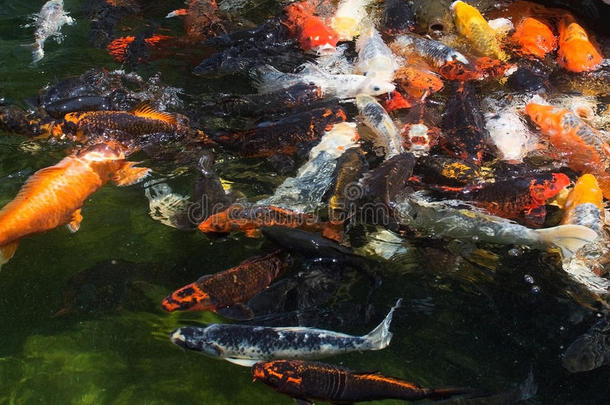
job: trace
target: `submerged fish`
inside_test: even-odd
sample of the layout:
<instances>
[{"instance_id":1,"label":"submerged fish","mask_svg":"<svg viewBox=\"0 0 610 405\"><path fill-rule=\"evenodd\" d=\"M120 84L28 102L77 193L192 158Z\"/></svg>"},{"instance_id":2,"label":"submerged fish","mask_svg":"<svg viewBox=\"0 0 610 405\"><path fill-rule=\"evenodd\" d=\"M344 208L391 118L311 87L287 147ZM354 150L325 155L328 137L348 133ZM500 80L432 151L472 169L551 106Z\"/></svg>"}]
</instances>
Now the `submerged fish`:
<instances>
[{"instance_id":1,"label":"submerged fish","mask_svg":"<svg viewBox=\"0 0 610 405\"><path fill-rule=\"evenodd\" d=\"M403 152L402 140L400 136L399 132L391 118L385 110L382 105L377 102L374 97L364 94L359 94L356 98L356 105L362 118L364 123L378 136L378 142L385 148L385 159L389 159Z\"/></svg>"},{"instance_id":2,"label":"submerged fish","mask_svg":"<svg viewBox=\"0 0 610 405\"><path fill-rule=\"evenodd\" d=\"M257 202L257 205L271 205L299 212L312 212L316 210L321 202L322 198L332 183L332 175L335 169L338 159L347 149L357 146L358 136L355 123L344 122L336 124L328 131L324 135L318 144L310 151L308 161L300 167L295 177L288 177L276 190L272 196Z\"/></svg>"},{"instance_id":3,"label":"submerged fish","mask_svg":"<svg viewBox=\"0 0 610 405\"><path fill-rule=\"evenodd\" d=\"M453 11L455 24L458 32L469 40L473 46L474 50L482 55L493 57L505 61L508 57L500 47L496 32L488 23L478 10L474 7L462 1L456 1L450 6Z\"/></svg>"},{"instance_id":4,"label":"submerged fish","mask_svg":"<svg viewBox=\"0 0 610 405\"><path fill-rule=\"evenodd\" d=\"M585 72L597 70L600 66L604 58L590 40L584 28L577 23L571 15L567 14L558 22L559 40L559 49L557 53L557 61L560 66L572 72Z\"/></svg>"},{"instance_id":5,"label":"submerged fish","mask_svg":"<svg viewBox=\"0 0 610 405\"><path fill-rule=\"evenodd\" d=\"M383 28L382 30L385 34L393 36L407 33L415 30L415 16L413 12L411 4L403 0L384 0L384 11L382 23Z\"/></svg>"},{"instance_id":6,"label":"submerged fish","mask_svg":"<svg viewBox=\"0 0 610 405\"><path fill-rule=\"evenodd\" d=\"M543 135L547 136L556 152L551 154L556 160L566 160L570 168L582 174L587 173L594 174L599 182L605 198L610 198L610 147L599 132L585 123L580 117L568 110L531 102L526 105L525 112L529 117L540 129Z\"/></svg>"},{"instance_id":7,"label":"submerged fish","mask_svg":"<svg viewBox=\"0 0 610 405\"><path fill-rule=\"evenodd\" d=\"M368 334L361 336L354 336L327 330L304 327L270 327L228 324L213 324L205 328L197 327L184 327L174 330L170 335L170 339L173 343L190 350L200 351L211 356L222 358L233 363L244 366L251 366L258 362L280 359L316 359L349 352L369 350L382 350L390 344L392 334L389 330L394 310L400 305L400 298L381 323Z\"/></svg>"},{"instance_id":8,"label":"submerged fish","mask_svg":"<svg viewBox=\"0 0 610 405\"><path fill-rule=\"evenodd\" d=\"M372 25L363 30L356 41L356 50L358 53L358 59L355 67L358 72L367 77L373 77L390 82L393 80L394 73L398 66L395 56L382 39L380 34Z\"/></svg>"},{"instance_id":9,"label":"submerged fish","mask_svg":"<svg viewBox=\"0 0 610 405\"><path fill-rule=\"evenodd\" d=\"M71 25L76 21L67 14L63 8L63 0L49 0L44 4L39 12L33 16L34 21L36 28L34 36L35 41L33 45L33 49L32 53L33 63L40 61L44 56L44 44L47 38L52 37L60 44L63 38L60 30L64 24Z\"/></svg>"},{"instance_id":10,"label":"submerged fish","mask_svg":"<svg viewBox=\"0 0 610 405\"><path fill-rule=\"evenodd\" d=\"M76 233L82 220L81 209L87 198L110 180L120 186L133 184L148 174L148 169L133 167L135 163L126 160L124 150L118 144L109 142L92 146L65 158L55 165L39 170L30 177L14 199L0 210L0 265L7 262L14 254L20 239L29 235L46 231L61 225L67 225L69 230Z\"/></svg>"},{"instance_id":11,"label":"submerged fish","mask_svg":"<svg viewBox=\"0 0 610 405\"><path fill-rule=\"evenodd\" d=\"M331 21L331 27L337 32L340 41L350 41L360 33L361 24L367 14L366 7L372 0L341 0L338 5L337 10Z\"/></svg>"},{"instance_id":12,"label":"submerged fish","mask_svg":"<svg viewBox=\"0 0 610 405\"><path fill-rule=\"evenodd\" d=\"M270 66L259 67L253 75L260 93L266 93L275 91L301 83L308 84L312 84L321 88L324 96L331 97L336 97L342 99L353 98L360 94L378 95L391 92L396 88L391 82L378 78L354 74L328 74L315 65L307 62L299 73L283 73Z\"/></svg>"},{"instance_id":13,"label":"submerged fish","mask_svg":"<svg viewBox=\"0 0 610 405\"><path fill-rule=\"evenodd\" d=\"M603 318L599 319L587 332L576 339L566 350L562 357L562 366L572 373L589 371L605 365L610 365L610 314L606 314Z\"/></svg>"},{"instance_id":14,"label":"submerged fish","mask_svg":"<svg viewBox=\"0 0 610 405\"><path fill-rule=\"evenodd\" d=\"M344 221L354 213L360 194L360 190L356 186L359 179L368 167L361 147L354 147L347 150L337 161L335 172L332 176L335 180L331 195L328 202L329 208L329 214L331 221Z\"/></svg>"},{"instance_id":15,"label":"submerged fish","mask_svg":"<svg viewBox=\"0 0 610 405\"><path fill-rule=\"evenodd\" d=\"M253 315L250 309L242 304L264 289L283 272L286 266L279 250L266 256L259 256L251 258L230 269L213 274L204 275L196 281L177 290L163 300L162 307L169 312L180 310L202 311L206 310L218 312L225 316L237 319L250 319Z\"/></svg>"},{"instance_id":16,"label":"submerged fish","mask_svg":"<svg viewBox=\"0 0 610 405\"><path fill-rule=\"evenodd\" d=\"M279 360L275 361L258 363L251 368L255 380L260 380L273 389L281 393L295 398L302 405L311 405L313 400L327 401L333 403L350 403L388 399L398 399L410 401L424 399L443 399L470 392L470 390L462 388L442 388L434 389L424 388L416 384L392 377L387 377L378 373L364 372L357 372L336 366L321 363L293 360Z\"/></svg>"},{"instance_id":17,"label":"submerged fish","mask_svg":"<svg viewBox=\"0 0 610 405\"><path fill-rule=\"evenodd\" d=\"M579 225L564 225L543 229L531 229L503 218L489 215L465 208L460 202L451 201L437 202L427 201L416 193L396 203L394 207L396 218L400 224L422 236L437 238L446 238L506 245L521 245L543 250L559 248L564 258L571 257L579 248L598 237L594 230Z\"/></svg>"},{"instance_id":18,"label":"submerged fish","mask_svg":"<svg viewBox=\"0 0 610 405\"><path fill-rule=\"evenodd\" d=\"M464 55L441 42L427 38L414 35L401 35L396 37L390 46L396 52L401 55L406 56L410 55L414 53L423 58L437 68L439 68L447 63L456 61L466 65L470 63Z\"/></svg>"},{"instance_id":19,"label":"submerged fish","mask_svg":"<svg viewBox=\"0 0 610 405\"><path fill-rule=\"evenodd\" d=\"M569 193L565 206L565 211L562 224L572 224L585 226L595 231L598 237L578 250L569 260L565 260L562 264L563 269L579 282L586 286L590 291L600 294L610 294L610 280L604 277L608 272L606 267L610 251L610 237L606 230L603 196L602 192L594 176L590 174L585 174L578 179L573 190Z\"/></svg>"}]
</instances>

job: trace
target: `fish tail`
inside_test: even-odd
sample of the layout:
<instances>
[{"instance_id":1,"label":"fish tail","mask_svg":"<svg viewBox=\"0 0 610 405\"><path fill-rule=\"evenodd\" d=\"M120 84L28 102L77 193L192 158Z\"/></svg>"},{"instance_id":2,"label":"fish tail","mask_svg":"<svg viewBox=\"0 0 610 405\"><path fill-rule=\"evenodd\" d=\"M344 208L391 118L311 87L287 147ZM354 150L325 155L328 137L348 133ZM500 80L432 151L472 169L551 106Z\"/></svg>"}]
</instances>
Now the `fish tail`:
<instances>
[{"instance_id":1,"label":"fish tail","mask_svg":"<svg viewBox=\"0 0 610 405\"><path fill-rule=\"evenodd\" d=\"M537 393L538 387L534 379L533 369L530 369L527 377L517 388L519 392L519 401L524 401L529 399L533 397Z\"/></svg>"},{"instance_id":2,"label":"fish tail","mask_svg":"<svg viewBox=\"0 0 610 405\"><path fill-rule=\"evenodd\" d=\"M390 342L393 335L389 330L393 315L394 311L401 305L402 299L398 299L396 303L390 310L383 321L374 329L363 338L369 342L373 349L378 350L382 349L388 346Z\"/></svg>"},{"instance_id":3,"label":"fish tail","mask_svg":"<svg viewBox=\"0 0 610 405\"><path fill-rule=\"evenodd\" d=\"M474 391L470 388L450 387L445 387L443 388L429 389L426 398L434 400L440 400L449 398L458 395L470 394Z\"/></svg>"},{"instance_id":4,"label":"fish tail","mask_svg":"<svg viewBox=\"0 0 610 405\"><path fill-rule=\"evenodd\" d=\"M555 246L560 249L564 259L571 257L578 249L597 238L597 233L591 229L580 225L562 225L544 229L537 229L535 231L539 236L542 243L549 246Z\"/></svg>"},{"instance_id":5,"label":"fish tail","mask_svg":"<svg viewBox=\"0 0 610 405\"><path fill-rule=\"evenodd\" d=\"M41 60L44 56L44 51L42 47L37 43L35 43L34 45L33 43L32 58L32 63L36 63Z\"/></svg>"},{"instance_id":6,"label":"fish tail","mask_svg":"<svg viewBox=\"0 0 610 405\"><path fill-rule=\"evenodd\" d=\"M258 89L260 93L270 92L277 88L275 87L277 80L281 80L284 74L271 65L264 65L255 68L250 71L249 74L255 85Z\"/></svg>"},{"instance_id":7,"label":"fish tail","mask_svg":"<svg viewBox=\"0 0 610 405\"><path fill-rule=\"evenodd\" d=\"M14 242L1 246L0 247L0 270L2 266L2 265L6 263L12 258L15 253L18 246L18 242Z\"/></svg>"}]
</instances>

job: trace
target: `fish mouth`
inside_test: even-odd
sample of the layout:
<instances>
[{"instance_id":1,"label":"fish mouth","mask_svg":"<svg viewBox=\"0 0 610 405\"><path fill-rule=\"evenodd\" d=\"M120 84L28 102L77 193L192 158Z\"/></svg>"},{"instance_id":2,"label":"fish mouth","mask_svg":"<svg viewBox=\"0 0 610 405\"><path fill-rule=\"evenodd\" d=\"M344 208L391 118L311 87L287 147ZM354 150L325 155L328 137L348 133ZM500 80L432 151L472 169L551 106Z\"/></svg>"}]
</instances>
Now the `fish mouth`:
<instances>
[{"instance_id":1,"label":"fish mouth","mask_svg":"<svg viewBox=\"0 0 610 405\"><path fill-rule=\"evenodd\" d=\"M179 328L170 333L170 341L180 347L187 349L186 338L182 333L181 328Z\"/></svg>"},{"instance_id":2,"label":"fish mouth","mask_svg":"<svg viewBox=\"0 0 610 405\"><path fill-rule=\"evenodd\" d=\"M328 43L325 44L320 46L315 49L316 53L321 56L326 55L330 55L336 52L336 47Z\"/></svg>"}]
</instances>

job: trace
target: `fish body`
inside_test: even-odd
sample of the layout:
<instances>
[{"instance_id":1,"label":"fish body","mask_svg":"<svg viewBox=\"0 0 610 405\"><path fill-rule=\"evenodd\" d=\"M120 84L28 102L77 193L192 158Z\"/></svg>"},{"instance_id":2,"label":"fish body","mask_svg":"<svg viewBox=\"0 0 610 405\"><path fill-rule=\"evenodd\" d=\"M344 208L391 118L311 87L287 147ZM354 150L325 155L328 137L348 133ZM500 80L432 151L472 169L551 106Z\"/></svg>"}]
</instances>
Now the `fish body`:
<instances>
[{"instance_id":1,"label":"fish body","mask_svg":"<svg viewBox=\"0 0 610 405\"><path fill-rule=\"evenodd\" d=\"M570 257L576 250L597 237L594 231L585 227L577 225L566 225L543 229L531 229L503 218L485 214L463 207L463 203L447 201L441 202L430 202L418 195L413 194L394 205L394 211L398 222L422 236L437 238L446 238L506 245L522 245L537 249L545 250L555 248L560 248L564 258Z\"/></svg>"},{"instance_id":2,"label":"fish body","mask_svg":"<svg viewBox=\"0 0 610 405\"><path fill-rule=\"evenodd\" d=\"M378 373L362 372L356 372L336 366L315 362L292 360L276 360L276 361L256 363L252 368L254 379L259 380L279 392L298 399L307 404L311 404L313 400L327 401L333 403L350 403L388 399L414 400L425 399L442 399L469 392L467 389L451 388L429 389L397 378L384 376Z\"/></svg>"},{"instance_id":3,"label":"fish body","mask_svg":"<svg viewBox=\"0 0 610 405\"><path fill-rule=\"evenodd\" d=\"M251 258L230 269L213 274L203 276L196 281L177 290L163 300L162 307L169 312L179 310L216 311L245 302L264 289L284 271L285 265L279 250L266 256L259 256Z\"/></svg>"},{"instance_id":4,"label":"fish body","mask_svg":"<svg viewBox=\"0 0 610 405\"><path fill-rule=\"evenodd\" d=\"M546 214L545 205L547 200L551 199L571 183L569 179L564 173L542 173L538 175L518 177L506 180L498 180L492 183L486 183L466 189L458 194L458 199L467 200L480 207L486 209L489 213L510 219L521 219L532 224L543 225Z\"/></svg>"},{"instance_id":5,"label":"fish body","mask_svg":"<svg viewBox=\"0 0 610 405\"><path fill-rule=\"evenodd\" d=\"M517 51L521 54L535 57L540 59L544 58L547 54L554 51L557 47L557 38L554 34L549 26L544 22L532 17L526 17L521 20L517 26L515 32L510 38L517 45Z\"/></svg>"},{"instance_id":6,"label":"fish body","mask_svg":"<svg viewBox=\"0 0 610 405\"><path fill-rule=\"evenodd\" d=\"M454 16L454 20L457 30L462 36L466 37L473 46L474 50L482 55L493 57L505 61L508 57L500 47L496 32L488 23L478 10L474 7L462 1L455 1L451 6Z\"/></svg>"},{"instance_id":7,"label":"fish body","mask_svg":"<svg viewBox=\"0 0 610 405\"><path fill-rule=\"evenodd\" d=\"M109 97L93 95L91 96L81 96L63 99L53 103L50 103L44 106L46 112L51 116L55 118L62 118L65 114L73 112L78 112L98 110L110 110L112 105Z\"/></svg>"},{"instance_id":8,"label":"fish body","mask_svg":"<svg viewBox=\"0 0 610 405\"><path fill-rule=\"evenodd\" d=\"M478 102L476 99L472 85L467 82L456 84L457 89L454 95L447 103L441 126L443 134L440 139L440 145L452 156L480 165L481 163L490 152L489 147L490 143L489 134L485 128L483 116Z\"/></svg>"},{"instance_id":9,"label":"fish body","mask_svg":"<svg viewBox=\"0 0 610 405\"><path fill-rule=\"evenodd\" d=\"M60 29L66 24L71 26L75 20L67 14L63 8L63 0L49 0L44 4L39 12L33 16L36 28L34 35L34 49L32 52L33 63L40 61L44 56L44 42L50 37L54 37L59 44L62 40Z\"/></svg>"},{"instance_id":10,"label":"fish body","mask_svg":"<svg viewBox=\"0 0 610 405\"><path fill-rule=\"evenodd\" d=\"M297 212L273 206L258 205L247 207L236 204L223 211L210 216L198 226L199 230L205 233L228 233L238 231L244 232L248 237L256 237L260 236L260 228L278 225L293 228L300 228L312 231L326 231L331 232L332 227L320 221L316 216Z\"/></svg>"},{"instance_id":11,"label":"fish body","mask_svg":"<svg viewBox=\"0 0 610 405\"><path fill-rule=\"evenodd\" d=\"M468 60L464 55L441 42L411 34L397 36L390 46L392 50L403 56L407 56L414 53L425 59L429 63L431 63L434 67L439 68L448 63L456 61L465 64L469 64Z\"/></svg>"},{"instance_id":12,"label":"fish body","mask_svg":"<svg viewBox=\"0 0 610 405\"><path fill-rule=\"evenodd\" d=\"M340 99L346 99L353 98L360 94L378 95L391 92L396 88L391 82L378 78L355 74L329 74L321 70L315 65L310 63L306 63L298 74L290 73L283 73L274 68L269 66L258 69L255 78L258 82L258 88L260 93L267 93L291 86L299 83L310 84L320 87L324 96L329 97L336 97Z\"/></svg>"},{"instance_id":13,"label":"fish body","mask_svg":"<svg viewBox=\"0 0 610 405\"><path fill-rule=\"evenodd\" d=\"M411 4L403 0L384 0L384 12L382 22L383 29L382 30L386 35L394 36L404 34L414 31L415 27L415 16L412 9Z\"/></svg>"},{"instance_id":14,"label":"fish body","mask_svg":"<svg viewBox=\"0 0 610 405\"><path fill-rule=\"evenodd\" d=\"M407 151L412 153L417 157L427 155L431 148L437 145L441 134L440 129L432 124L432 114L429 114L425 103L420 103L411 108L405 119L405 124L401 130L401 136L403 139L403 146Z\"/></svg>"},{"instance_id":15,"label":"fish body","mask_svg":"<svg viewBox=\"0 0 610 405\"><path fill-rule=\"evenodd\" d=\"M276 190L272 196L257 202L257 205L271 205L299 212L314 212L320 204L323 196L332 183L332 174L336 167L338 158L348 149L357 146L358 136L355 123L344 122L336 124L324 134L319 143L310 151L308 160L297 172L296 176L287 178Z\"/></svg>"},{"instance_id":16,"label":"fish body","mask_svg":"<svg viewBox=\"0 0 610 405\"><path fill-rule=\"evenodd\" d=\"M336 179L334 184L332 193L329 199L329 207L331 220L336 221L344 221L353 211L360 195L360 191L357 186L357 182L367 168L367 164L361 147L352 147L346 151L337 161L336 170L332 177Z\"/></svg>"},{"instance_id":17,"label":"fish body","mask_svg":"<svg viewBox=\"0 0 610 405\"><path fill-rule=\"evenodd\" d=\"M290 87L284 88L272 93L234 96L223 98L219 103L220 110L223 115L257 116L283 112L299 106L311 104L322 99L322 92L320 88L316 86L301 83Z\"/></svg>"},{"instance_id":18,"label":"fish body","mask_svg":"<svg viewBox=\"0 0 610 405\"><path fill-rule=\"evenodd\" d=\"M473 184L483 179L483 173L480 167L472 163L451 157L437 156L423 156L418 159L413 174L419 179L422 184L427 185L432 184L450 188L463 187L469 184Z\"/></svg>"},{"instance_id":19,"label":"fish body","mask_svg":"<svg viewBox=\"0 0 610 405\"><path fill-rule=\"evenodd\" d=\"M584 334L580 336L573 342L568 347L562 357L562 364L564 368L573 373L593 370L604 365L610 365L610 314L607 314L600 319Z\"/></svg>"},{"instance_id":20,"label":"fish body","mask_svg":"<svg viewBox=\"0 0 610 405\"><path fill-rule=\"evenodd\" d=\"M557 61L560 66L571 72L587 72L599 69L603 60L603 57L589 38L587 32L568 14L559 20L558 26L559 38L559 49L557 53Z\"/></svg>"},{"instance_id":21,"label":"fish body","mask_svg":"<svg viewBox=\"0 0 610 405\"><path fill-rule=\"evenodd\" d=\"M276 154L295 154L298 145L302 144L311 143L320 139L326 131L331 129L332 125L346 120L346 112L336 103L326 107L321 107L295 114L289 115L277 121L270 121L264 122L249 130L232 133L223 133L215 136L214 140L229 149L236 150L244 156L255 157L270 156Z\"/></svg>"},{"instance_id":22,"label":"fish body","mask_svg":"<svg viewBox=\"0 0 610 405\"><path fill-rule=\"evenodd\" d=\"M311 51L322 54L322 53L331 52L335 49L339 36L332 28L327 26L323 20L313 14L314 10L313 5L307 1L293 3L286 6L284 10L285 18L283 22L292 37L297 39L299 45L303 51Z\"/></svg>"},{"instance_id":23,"label":"fish body","mask_svg":"<svg viewBox=\"0 0 610 405\"><path fill-rule=\"evenodd\" d=\"M382 105L377 102L374 97L364 94L359 94L356 98L356 104L365 124L378 136L378 139L385 149L385 158L389 159L403 152L402 140L400 136L399 132L391 118L385 110Z\"/></svg>"},{"instance_id":24,"label":"fish body","mask_svg":"<svg viewBox=\"0 0 610 405\"><path fill-rule=\"evenodd\" d=\"M389 330L394 310L400 305L400 299L382 322L368 334L361 336L354 336L327 330L305 327L272 327L226 324L213 324L205 328L197 327L184 327L176 329L171 333L170 338L173 343L185 348L203 352L211 356L221 358L245 366L251 366L257 362L280 359L316 359L349 352L369 350L382 350L390 344L392 334Z\"/></svg>"},{"instance_id":25,"label":"fish body","mask_svg":"<svg viewBox=\"0 0 610 405\"><path fill-rule=\"evenodd\" d=\"M386 81L391 82L393 78L395 70L399 67L395 56L390 49L385 43L378 31L372 26L370 26L363 30L356 41L356 50L358 53L358 60L355 67L358 72L367 77L375 77Z\"/></svg>"},{"instance_id":26,"label":"fish body","mask_svg":"<svg viewBox=\"0 0 610 405\"><path fill-rule=\"evenodd\" d=\"M570 168L582 174L587 173L594 174L599 182L605 198L610 198L610 172L608 172L610 165L610 147L598 131L586 124L582 119L572 112L566 109L557 108L549 105L543 105L535 103L528 103L524 111L529 117L540 129L543 135L547 136L551 144L557 152L553 155L555 159L567 161Z\"/></svg>"},{"instance_id":27,"label":"fish body","mask_svg":"<svg viewBox=\"0 0 610 405\"><path fill-rule=\"evenodd\" d=\"M52 129L52 135L75 134L76 138L85 140L97 135L109 135L116 134L132 137L160 133L185 134L188 128L179 123L176 117L172 114L154 111L150 105L143 103L131 111L96 111L72 112L65 115L62 122Z\"/></svg>"},{"instance_id":28,"label":"fish body","mask_svg":"<svg viewBox=\"0 0 610 405\"><path fill-rule=\"evenodd\" d=\"M337 32L339 41L351 41L356 36L360 34L361 24L367 14L366 7L372 0L341 0L338 5L337 10L331 21L331 27Z\"/></svg>"},{"instance_id":29,"label":"fish body","mask_svg":"<svg viewBox=\"0 0 610 405\"><path fill-rule=\"evenodd\" d=\"M87 198L111 179L118 185L131 184L148 173L148 169L132 167L133 163L128 162L121 147L114 143L106 143L92 146L76 154L68 156L55 165L39 170L30 177L14 199L0 210L0 263L9 260L19 240L29 235L44 232L66 224L71 231L78 230L82 218L80 211ZM11 254L4 254L3 250L12 250Z\"/></svg>"},{"instance_id":30,"label":"fish body","mask_svg":"<svg viewBox=\"0 0 610 405\"><path fill-rule=\"evenodd\" d=\"M610 253L609 243L610 238L605 228L605 219L603 199L603 194L594 175L584 174L578 180L567 198L564 209L565 210L562 224L572 224L584 226L595 231L598 236L595 240L587 244L577 251L569 260L565 260L562 264L563 269L567 272L576 280L587 287L591 291L600 294L610 294L610 280L604 277L608 272L603 264Z\"/></svg>"}]
</instances>

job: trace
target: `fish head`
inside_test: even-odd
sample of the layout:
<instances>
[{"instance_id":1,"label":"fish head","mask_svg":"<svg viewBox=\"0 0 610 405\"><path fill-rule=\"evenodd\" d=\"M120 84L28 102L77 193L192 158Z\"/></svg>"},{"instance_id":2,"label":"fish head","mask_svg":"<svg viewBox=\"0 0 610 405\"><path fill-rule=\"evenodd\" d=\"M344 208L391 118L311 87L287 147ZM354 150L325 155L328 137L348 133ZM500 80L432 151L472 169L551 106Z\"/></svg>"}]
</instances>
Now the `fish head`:
<instances>
[{"instance_id":1,"label":"fish head","mask_svg":"<svg viewBox=\"0 0 610 405\"><path fill-rule=\"evenodd\" d=\"M562 110L549 105L546 105L534 103L528 103L525 108L525 112L534 124L541 128L543 132L560 128L560 123L562 114Z\"/></svg>"},{"instance_id":2,"label":"fish head","mask_svg":"<svg viewBox=\"0 0 610 405\"><path fill-rule=\"evenodd\" d=\"M576 39L562 44L561 45L557 54L557 61L560 66L569 71L578 73L581 72L593 71L598 69L603 60L603 58L599 52L592 43L587 40Z\"/></svg>"},{"instance_id":3,"label":"fish head","mask_svg":"<svg viewBox=\"0 0 610 405\"><path fill-rule=\"evenodd\" d=\"M312 51L321 54L329 54L334 52L338 41L338 36L336 32L322 23L319 19L307 19L303 25L299 37L299 46L305 51Z\"/></svg>"},{"instance_id":4,"label":"fish head","mask_svg":"<svg viewBox=\"0 0 610 405\"><path fill-rule=\"evenodd\" d=\"M550 177L546 175L532 181L529 188L530 196L539 204L544 204L549 199L554 197L567 186L571 183L569 179L564 173L552 173Z\"/></svg>"},{"instance_id":5,"label":"fish head","mask_svg":"<svg viewBox=\"0 0 610 405\"><path fill-rule=\"evenodd\" d=\"M606 351L598 336L587 334L585 334L576 339L567 349L562 358L562 366L572 373L589 371L599 367L604 364L604 354Z\"/></svg>"},{"instance_id":6,"label":"fish head","mask_svg":"<svg viewBox=\"0 0 610 405\"><path fill-rule=\"evenodd\" d=\"M388 93L392 93L395 89L395 85L389 81L378 78L371 76L364 80L362 84L360 89L360 93L371 95L379 95Z\"/></svg>"},{"instance_id":7,"label":"fish head","mask_svg":"<svg viewBox=\"0 0 610 405\"><path fill-rule=\"evenodd\" d=\"M224 351L221 346L212 341L208 335L207 331L216 325L212 325L206 328L196 327L185 327L179 328L171 332L170 337L170 341L178 346L187 349L201 351L213 357L220 357L223 355Z\"/></svg>"},{"instance_id":8,"label":"fish head","mask_svg":"<svg viewBox=\"0 0 610 405\"><path fill-rule=\"evenodd\" d=\"M233 227L232 223L229 218L228 209L219 213L214 214L209 217L198 226L198 228L201 232L208 233L228 233L234 230L239 230Z\"/></svg>"},{"instance_id":9,"label":"fish head","mask_svg":"<svg viewBox=\"0 0 610 405\"><path fill-rule=\"evenodd\" d=\"M603 194L597 180L593 174L583 174L577 181L574 187L568 196L566 203L566 209L570 209L582 204L589 203L595 204L602 212L604 208L603 203Z\"/></svg>"},{"instance_id":10,"label":"fish head","mask_svg":"<svg viewBox=\"0 0 610 405\"><path fill-rule=\"evenodd\" d=\"M197 283L192 283L175 291L170 295L165 298L162 302L162 306L166 311L171 312L176 310L201 311L211 309L213 309L213 304L210 295L201 290L197 285Z\"/></svg>"}]
</instances>

